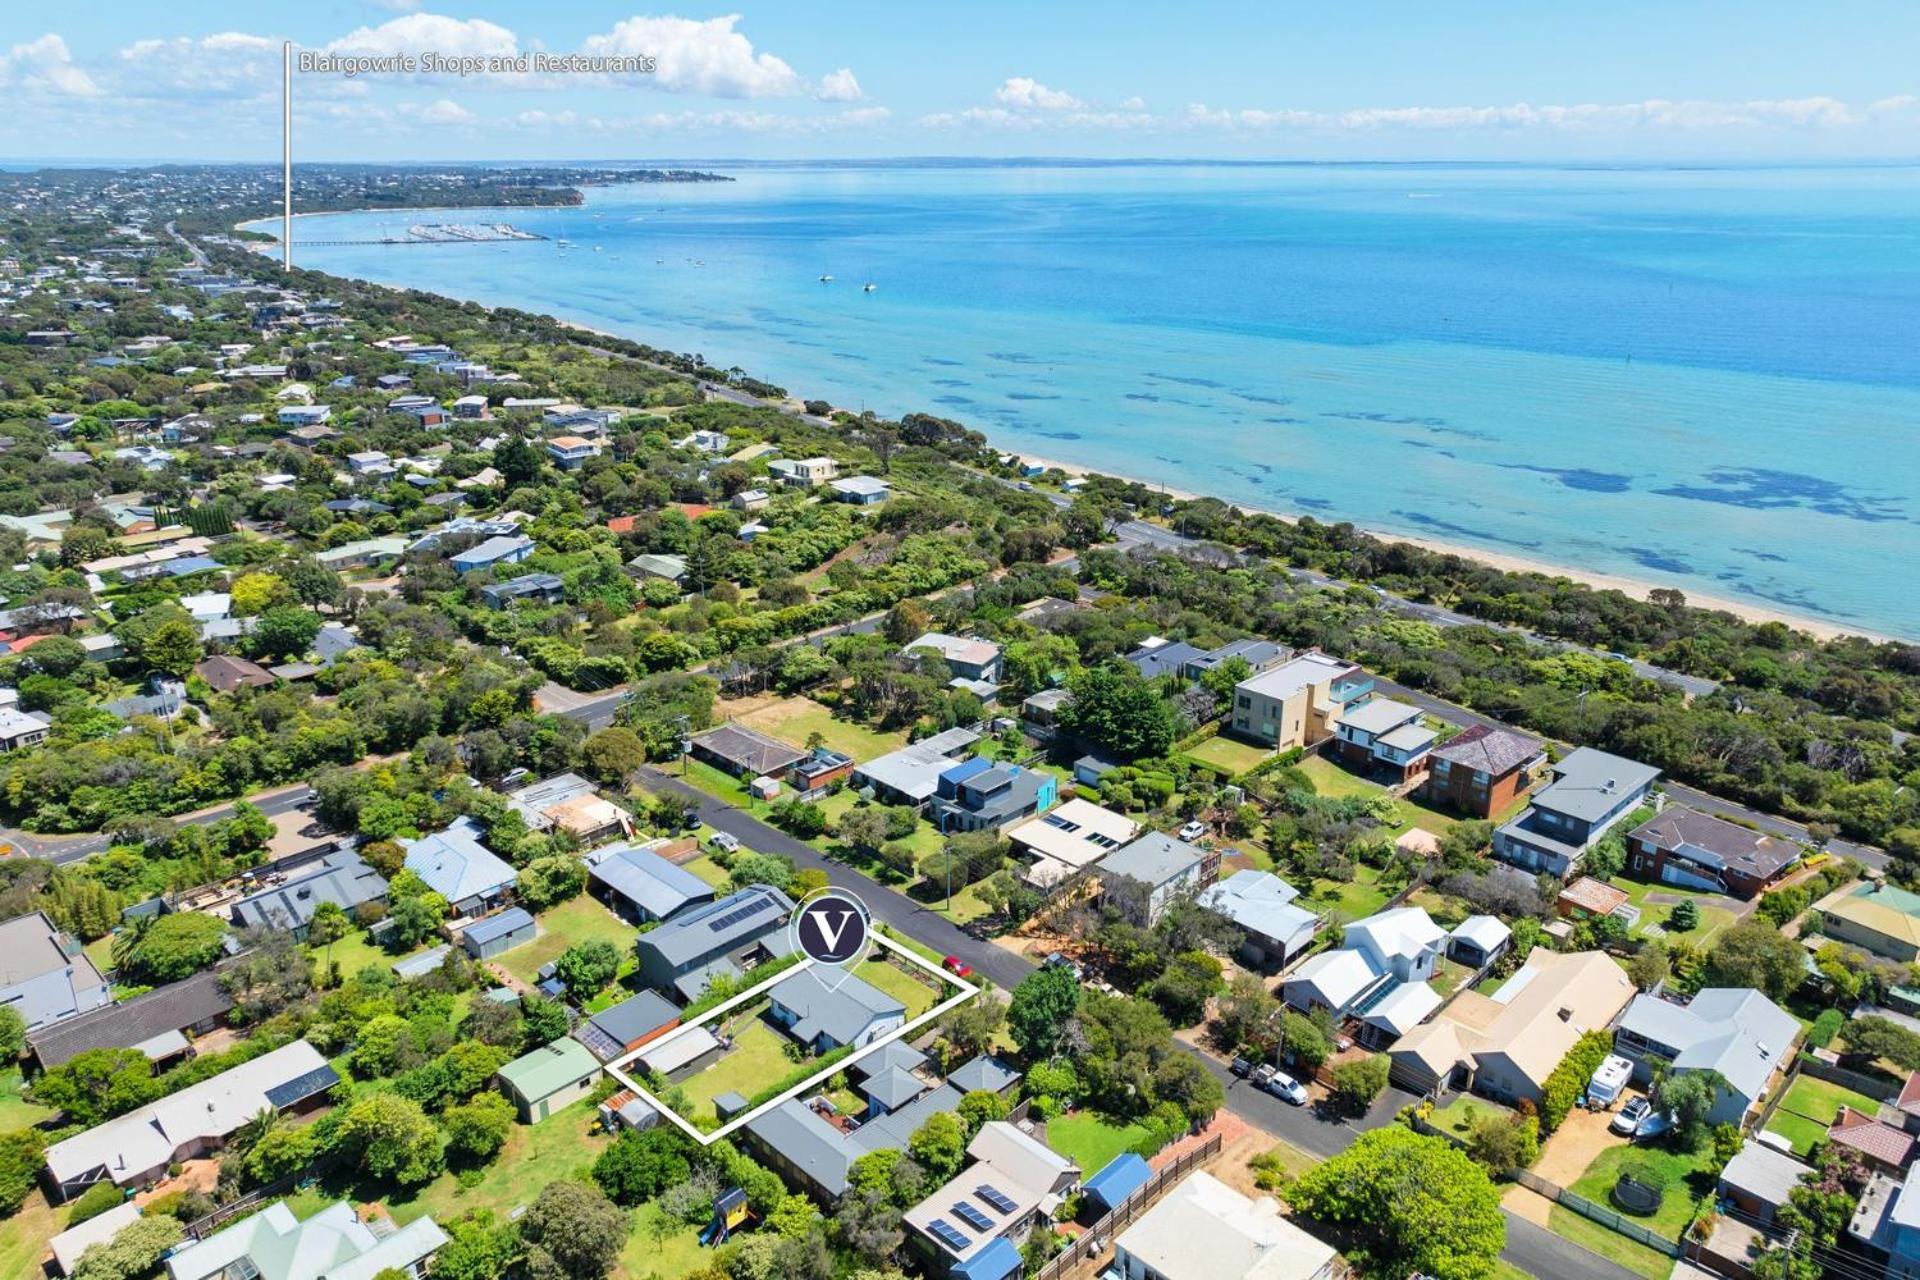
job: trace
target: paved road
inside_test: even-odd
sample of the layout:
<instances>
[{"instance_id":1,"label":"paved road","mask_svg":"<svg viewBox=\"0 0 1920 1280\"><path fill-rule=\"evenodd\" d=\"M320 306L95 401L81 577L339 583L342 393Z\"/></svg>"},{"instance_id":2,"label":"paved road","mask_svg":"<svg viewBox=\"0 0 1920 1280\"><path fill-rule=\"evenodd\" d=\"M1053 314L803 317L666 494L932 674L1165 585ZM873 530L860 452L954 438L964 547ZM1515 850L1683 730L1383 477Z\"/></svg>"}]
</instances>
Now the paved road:
<instances>
[{"instance_id":1,"label":"paved road","mask_svg":"<svg viewBox=\"0 0 1920 1280\"><path fill-rule=\"evenodd\" d=\"M71 864L104 851L109 845L109 837L103 833L90 833L67 836L43 835L0 828L0 839L11 843L25 856L48 860L61 865ZM304 783L251 796L247 800L269 816L277 816L298 809L312 794L312 789ZM234 805L228 804L175 818L178 823L198 825L207 824L232 816Z\"/></svg>"},{"instance_id":2,"label":"paved road","mask_svg":"<svg viewBox=\"0 0 1920 1280\"><path fill-rule=\"evenodd\" d=\"M1638 1274L1569 1241L1528 1220L1503 1210L1507 1225L1507 1243L1501 1257L1540 1280L1635 1280Z\"/></svg>"}]
</instances>

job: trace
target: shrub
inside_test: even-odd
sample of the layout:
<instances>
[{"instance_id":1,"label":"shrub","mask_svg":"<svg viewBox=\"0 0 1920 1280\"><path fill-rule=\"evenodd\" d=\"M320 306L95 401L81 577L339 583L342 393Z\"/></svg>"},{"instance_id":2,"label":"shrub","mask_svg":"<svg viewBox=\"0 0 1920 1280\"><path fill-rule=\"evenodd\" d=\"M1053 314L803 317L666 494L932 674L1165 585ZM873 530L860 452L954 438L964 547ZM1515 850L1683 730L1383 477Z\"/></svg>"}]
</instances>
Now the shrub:
<instances>
[{"instance_id":1,"label":"shrub","mask_svg":"<svg viewBox=\"0 0 1920 1280\"><path fill-rule=\"evenodd\" d=\"M1814 1021L1805 1039L1809 1048L1823 1048L1828 1046L1845 1024L1845 1015L1838 1009L1829 1008L1822 1011Z\"/></svg>"},{"instance_id":2,"label":"shrub","mask_svg":"<svg viewBox=\"0 0 1920 1280\"><path fill-rule=\"evenodd\" d=\"M1542 1089L1541 1123L1543 1130L1549 1133L1556 1129L1582 1095L1591 1076L1612 1050L1612 1036L1603 1029L1584 1033L1549 1077Z\"/></svg>"}]
</instances>

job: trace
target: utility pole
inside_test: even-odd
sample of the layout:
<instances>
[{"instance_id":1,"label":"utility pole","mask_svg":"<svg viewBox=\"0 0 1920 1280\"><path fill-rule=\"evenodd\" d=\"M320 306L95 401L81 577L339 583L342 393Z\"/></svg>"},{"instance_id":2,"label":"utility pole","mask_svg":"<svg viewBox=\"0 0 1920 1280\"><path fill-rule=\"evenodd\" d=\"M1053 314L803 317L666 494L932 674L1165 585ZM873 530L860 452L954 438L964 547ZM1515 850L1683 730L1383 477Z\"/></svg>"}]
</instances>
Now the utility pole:
<instances>
[{"instance_id":1,"label":"utility pole","mask_svg":"<svg viewBox=\"0 0 1920 1280\"><path fill-rule=\"evenodd\" d=\"M283 161L283 270L290 272L292 268L292 169L291 146L291 93L293 58L293 42L283 40L283 102L282 125Z\"/></svg>"}]
</instances>

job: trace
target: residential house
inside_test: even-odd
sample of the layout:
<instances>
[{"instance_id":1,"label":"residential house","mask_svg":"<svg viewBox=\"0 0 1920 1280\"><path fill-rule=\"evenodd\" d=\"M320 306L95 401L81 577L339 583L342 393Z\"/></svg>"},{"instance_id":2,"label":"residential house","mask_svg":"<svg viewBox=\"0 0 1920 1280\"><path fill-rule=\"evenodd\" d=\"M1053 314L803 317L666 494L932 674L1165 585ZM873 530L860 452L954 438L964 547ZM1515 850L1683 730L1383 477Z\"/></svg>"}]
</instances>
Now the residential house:
<instances>
[{"instance_id":1,"label":"residential house","mask_svg":"<svg viewBox=\"0 0 1920 1280\"><path fill-rule=\"evenodd\" d=\"M855 1080L854 1088L868 1104L862 1120L876 1119L904 1107L937 1086L939 1081L927 1075L928 1057L902 1040L895 1040L874 1053L864 1056L849 1067L848 1072Z\"/></svg>"},{"instance_id":2,"label":"residential house","mask_svg":"<svg viewBox=\"0 0 1920 1280\"><path fill-rule=\"evenodd\" d=\"M813 748L806 756L789 767L785 778L802 800L813 800L824 796L834 785L851 778L855 765L852 756L823 747Z\"/></svg>"},{"instance_id":3,"label":"residential house","mask_svg":"<svg viewBox=\"0 0 1920 1280\"><path fill-rule=\"evenodd\" d=\"M694 736L690 741L690 754L732 776L746 780L778 776L808 757L808 752L736 723L730 722Z\"/></svg>"},{"instance_id":4,"label":"residential house","mask_svg":"<svg viewBox=\"0 0 1920 1280\"><path fill-rule=\"evenodd\" d=\"M130 1199L125 1199L114 1206L55 1235L46 1243L53 1256L53 1272L62 1277L71 1276L87 1251L97 1245L107 1245L122 1230L142 1216L142 1208Z\"/></svg>"},{"instance_id":5,"label":"residential house","mask_svg":"<svg viewBox=\"0 0 1920 1280\"><path fill-rule=\"evenodd\" d=\"M397 535L358 540L317 552L314 558L323 566L336 571L343 571L389 565L401 558L408 550L406 538Z\"/></svg>"},{"instance_id":6,"label":"residential house","mask_svg":"<svg viewBox=\"0 0 1920 1280\"><path fill-rule=\"evenodd\" d=\"M1709 1115L1710 1123L1741 1125L1749 1110L1768 1096L1775 1075L1789 1064L1802 1028L1795 1018L1759 992L1745 988L1709 988L1698 992L1686 1005L1648 994L1637 996L1621 1018L1615 1032L1615 1051L1635 1063L1635 1080L1643 1085L1651 1081L1655 1062L1666 1062L1669 1078L1692 1071L1716 1070L1725 1082Z\"/></svg>"},{"instance_id":7,"label":"residential house","mask_svg":"<svg viewBox=\"0 0 1920 1280\"><path fill-rule=\"evenodd\" d=\"M756 488L741 491L732 498L729 505L738 511L755 512L765 509L771 503L771 497L766 491Z\"/></svg>"},{"instance_id":8,"label":"residential house","mask_svg":"<svg viewBox=\"0 0 1920 1280\"><path fill-rule=\"evenodd\" d=\"M676 586L684 586L688 571L687 560L682 556L667 554L644 553L635 556L627 562L627 567L638 577L645 579L657 579L671 583Z\"/></svg>"},{"instance_id":9,"label":"residential house","mask_svg":"<svg viewBox=\"0 0 1920 1280\"><path fill-rule=\"evenodd\" d=\"M1040 690L1026 698L1021 705L1022 727L1031 735L1048 741L1056 734L1061 710L1072 702L1072 692L1064 687Z\"/></svg>"},{"instance_id":10,"label":"residential house","mask_svg":"<svg viewBox=\"0 0 1920 1280\"><path fill-rule=\"evenodd\" d=\"M483 420L491 418L488 397L480 394L472 394L455 399L452 404L452 411L455 418L465 420Z\"/></svg>"},{"instance_id":11,"label":"residential house","mask_svg":"<svg viewBox=\"0 0 1920 1280\"><path fill-rule=\"evenodd\" d=\"M306 427L323 425L331 420L332 411L330 406L321 404L288 404L280 406L276 412L276 420L279 425L290 427Z\"/></svg>"},{"instance_id":12,"label":"residential house","mask_svg":"<svg viewBox=\"0 0 1920 1280\"><path fill-rule=\"evenodd\" d=\"M528 558L535 549L535 541L523 535L492 536L476 545L451 557L450 563L457 572L462 573L520 562Z\"/></svg>"},{"instance_id":13,"label":"residential house","mask_svg":"<svg viewBox=\"0 0 1920 1280\"><path fill-rule=\"evenodd\" d=\"M1109 903L1119 904L1124 911L1136 915L1135 923L1149 928L1156 923L1168 905L1181 896L1196 896L1217 878L1221 856L1218 850L1195 845L1160 832L1150 832L1106 856L1095 868Z\"/></svg>"},{"instance_id":14,"label":"residential house","mask_svg":"<svg viewBox=\"0 0 1920 1280\"><path fill-rule=\"evenodd\" d=\"M1125 660L1136 668L1142 676L1150 680L1166 677L1183 677L1189 662L1206 657L1205 651L1185 642L1175 642L1156 636L1149 638L1125 656Z\"/></svg>"},{"instance_id":15,"label":"residential house","mask_svg":"<svg viewBox=\"0 0 1920 1280\"><path fill-rule=\"evenodd\" d=\"M1282 969L1311 944L1321 917L1296 905L1298 890L1270 872L1245 868L1200 892L1198 902L1228 919L1241 931L1238 955L1242 962L1256 969Z\"/></svg>"},{"instance_id":16,"label":"residential house","mask_svg":"<svg viewBox=\"0 0 1920 1280\"><path fill-rule=\"evenodd\" d=\"M290 931L304 941L319 905L329 902L351 914L363 905L385 901L389 884L351 848L341 846L298 869L295 873L239 899L230 907L230 917L236 928L255 927Z\"/></svg>"},{"instance_id":17,"label":"residential house","mask_svg":"<svg viewBox=\"0 0 1920 1280\"><path fill-rule=\"evenodd\" d=\"M0 1007L17 1011L29 1032L106 1006L111 998L108 985L75 938L56 927L45 913L35 910L0 922Z\"/></svg>"},{"instance_id":18,"label":"residential house","mask_svg":"<svg viewBox=\"0 0 1920 1280\"><path fill-rule=\"evenodd\" d=\"M901 653L910 654L924 650L933 650L944 660L955 680L972 683L997 686L1002 680L1002 656L1000 646L990 642L930 631L903 647Z\"/></svg>"},{"instance_id":19,"label":"residential house","mask_svg":"<svg viewBox=\"0 0 1920 1280\"><path fill-rule=\"evenodd\" d=\"M833 459L824 456L798 460L776 459L769 463L769 472L776 481L789 487L810 488L834 479L838 474L838 465Z\"/></svg>"},{"instance_id":20,"label":"residential house","mask_svg":"<svg viewBox=\"0 0 1920 1280\"><path fill-rule=\"evenodd\" d=\"M1371 688L1371 680L1359 666L1310 650L1274 668L1255 674L1235 687L1230 725L1236 735L1279 749L1316 744L1331 734L1336 714Z\"/></svg>"},{"instance_id":21,"label":"residential house","mask_svg":"<svg viewBox=\"0 0 1920 1280\"><path fill-rule=\"evenodd\" d=\"M516 602L528 602L543 606L561 603L564 598L564 582L558 575L547 573L532 573L517 577L505 582L485 585L481 589L481 594L489 609L501 610Z\"/></svg>"},{"instance_id":22,"label":"residential house","mask_svg":"<svg viewBox=\"0 0 1920 1280\"><path fill-rule=\"evenodd\" d=\"M783 1028L804 1048L818 1056L845 1046L863 1047L906 1023L905 1005L851 973L839 975L832 984L824 979L818 967L809 967L780 979L769 995L768 1017Z\"/></svg>"},{"instance_id":23,"label":"residential house","mask_svg":"<svg viewBox=\"0 0 1920 1280\"><path fill-rule=\"evenodd\" d=\"M834 497L841 501L863 506L883 503L891 497L892 491L888 482L872 476L855 476L831 481L828 486Z\"/></svg>"},{"instance_id":24,"label":"residential house","mask_svg":"<svg viewBox=\"0 0 1920 1280\"><path fill-rule=\"evenodd\" d=\"M568 772L506 792L509 807L519 814L530 830L538 832L564 830L584 844L590 845L602 839L632 834L632 814L619 805L600 797L593 783L576 773Z\"/></svg>"},{"instance_id":25,"label":"residential house","mask_svg":"<svg viewBox=\"0 0 1920 1280\"><path fill-rule=\"evenodd\" d=\"M941 776L961 754L979 740L980 734L972 729L955 727L857 765L852 775L853 786L870 791L881 803L926 806L938 790Z\"/></svg>"},{"instance_id":26,"label":"residential house","mask_svg":"<svg viewBox=\"0 0 1920 1280\"><path fill-rule=\"evenodd\" d=\"M368 450L345 455L349 473L356 475L365 475L391 470L392 459L386 452L378 450Z\"/></svg>"},{"instance_id":27,"label":"residential house","mask_svg":"<svg viewBox=\"0 0 1920 1280\"><path fill-rule=\"evenodd\" d=\"M585 1046L602 1062L612 1061L638 1050L681 1024L681 1014L675 1006L656 991L642 992L590 1016L574 1031L574 1038Z\"/></svg>"},{"instance_id":28,"label":"residential house","mask_svg":"<svg viewBox=\"0 0 1920 1280\"><path fill-rule=\"evenodd\" d=\"M997 1120L984 1123L967 1147L969 1164L903 1215L911 1247L927 1263L929 1275L957 1277L961 1280L1012 1280L1024 1273L1021 1248L1037 1223L1050 1222L1054 1212L1079 1183L1080 1167L1011 1123Z\"/></svg>"},{"instance_id":29,"label":"residential house","mask_svg":"<svg viewBox=\"0 0 1920 1280\"><path fill-rule=\"evenodd\" d=\"M1920 1143L1908 1130L1843 1104L1839 1106L1826 1134L1826 1144L1847 1149L1856 1154L1868 1168L1893 1176L1903 1176L1912 1164Z\"/></svg>"},{"instance_id":30,"label":"residential house","mask_svg":"<svg viewBox=\"0 0 1920 1280\"><path fill-rule=\"evenodd\" d=\"M1118 1280L1221 1280L1224 1276L1248 1280L1332 1280L1341 1273L1335 1251L1281 1215L1279 1204L1272 1197L1247 1198L1205 1172L1194 1172L1118 1234L1112 1270Z\"/></svg>"},{"instance_id":31,"label":"residential house","mask_svg":"<svg viewBox=\"0 0 1920 1280\"><path fill-rule=\"evenodd\" d=\"M472 959L479 961L489 960L535 939L538 931L534 917L523 908L516 906L476 921L462 931L460 939L462 947Z\"/></svg>"},{"instance_id":32,"label":"residential house","mask_svg":"<svg viewBox=\"0 0 1920 1280\"><path fill-rule=\"evenodd\" d=\"M1052 890L1096 864L1109 853L1133 839L1140 827L1132 819L1084 799L1074 798L1041 815L1010 829L1007 833L1014 855L1028 860L1021 877L1039 889Z\"/></svg>"},{"instance_id":33,"label":"residential house","mask_svg":"<svg viewBox=\"0 0 1920 1280\"><path fill-rule=\"evenodd\" d=\"M1334 718L1334 748L1340 759L1357 768L1385 773L1394 785L1403 785L1421 778L1430 766L1429 754L1438 734L1423 723L1419 708L1392 699L1375 697L1362 703L1344 706Z\"/></svg>"},{"instance_id":34,"label":"residential house","mask_svg":"<svg viewBox=\"0 0 1920 1280\"><path fill-rule=\"evenodd\" d=\"M1798 864L1804 849L1797 843L1674 804L1627 835L1628 868L1637 878L1752 899Z\"/></svg>"},{"instance_id":35,"label":"residential house","mask_svg":"<svg viewBox=\"0 0 1920 1280\"><path fill-rule=\"evenodd\" d=\"M1920 895L1879 880L1868 880L1832 892L1815 904L1822 934L1900 963L1920 962Z\"/></svg>"},{"instance_id":36,"label":"residential house","mask_svg":"<svg viewBox=\"0 0 1920 1280\"><path fill-rule=\"evenodd\" d=\"M192 1243L175 1248L166 1258L168 1280L365 1280L396 1273L414 1280L427 1274L432 1257L449 1239L432 1217L422 1216L397 1229L389 1222L362 1223L350 1201L335 1202L303 1219L297 1219L284 1199Z\"/></svg>"},{"instance_id":37,"label":"residential house","mask_svg":"<svg viewBox=\"0 0 1920 1280\"><path fill-rule=\"evenodd\" d=\"M231 1134L263 1113L302 1110L321 1103L341 1078L310 1043L300 1039L47 1147L45 1154L51 1196L63 1201L99 1181L109 1181L122 1188L148 1186L165 1175L170 1165L217 1150Z\"/></svg>"},{"instance_id":38,"label":"residential house","mask_svg":"<svg viewBox=\"0 0 1920 1280\"><path fill-rule=\"evenodd\" d=\"M767 885L752 885L711 903L690 908L635 940L641 978L648 986L688 1003L700 997L712 977L720 975L737 978L762 961L787 952L787 930L794 903L787 895Z\"/></svg>"},{"instance_id":39,"label":"residential house","mask_svg":"<svg viewBox=\"0 0 1920 1280\"><path fill-rule=\"evenodd\" d=\"M38 712L24 712L13 706L0 708L0 752L9 752L41 743L49 736L51 724L50 719Z\"/></svg>"},{"instance_id":40,"label":"residential house","mask_svg":"<svg viewBox=\"0 0 1920 1280\"><path fill-rule=\"evenodd\" d=\"M1559 953L1535 947L1520 968L1489 995L1473 990L1458 992L1437 1018L1404 1034L1389 1052L1393 1079L1414 1092L1438 1093L1467 1088L1510 1105L1524 1099L1538 1107L1546 1081L1583 1034L1607 1028L1636 994L1622 967L1603 952Z\"/></svg>"},{"instance_id":41,"label":"residential house","mask_svg":"<svg viewBox=\"0 0 1920 1280\"><path fill-rule=\"evenodd\" d=\"M537 1123L590 1094L601 1073L600 1062L589 1049L575 1039L563 1037L517 1058L500 1068L496 1077L507 1096L515 1105L522 1123Z\"/></svg>"},{"instance_id":42,"label":"residential house","mask_svg":"<svg viewBox=\"0 0 1920 1280\"><path fill-rule=\"evenodd\" d=\"M600 454L600 446L578 435L560 435L546 441L546 451L549 458L560 469L570 471L579 469L584 463Z\"/></svg>"},{"instance_id":43,"label":"residential house","mask_svg":"<svg viewBox=\"0 0 1920 1280\"><path fill-rule=\"evenodd\" d=\"M1337 1017L1358 1019L1363 1023L1362 1038L1377 1043L1390 1042L1418 1025L1437 1008L1441 998L1427 985L1441 956L1447 935L1421 908L1399 906L1347 925L1343 947L1312 956L1289 975L1280 989L1286 1003L1307 1013L1322 1007Z\"/></svg>"},{"instance_id":44,"label":"residential house","mask_svg":"<svg viewBox=\"0 0 1920 1280\"><path fill-rule=\"evenodd\" d=\"M648 849L614 844L589 856L588 892L622 918L636 925L670 919L687 909L711 904L716 894L712 885Z\"/></svg>"},{"instance_id":45,"label":"residential house","mask_svg":"<svg viewBox=\"0 0 1920 1280\"><path fill-rule=\"evenodd\" d=\"M216 967L116 1004L106 1004L34 1027L27 1035L27 1058L40 1072L63 1064L81 1053L98 1048L135 1048L157 1063L168 1062L191 1051L190 1036L211 1032L223 1022L234 1004L226 989L226 975ZM0 926L0 943L12 943L5 933L12 921Z\"/></svg>"},{"instance_id":46,"label":"residential house","mask_svg":"<svg viewBox=\"0 0 1920 1280\"><path fill-rule=\"evenodd\" d=\"M483 828L472 816L462 816L444 830L415 839L401 838L398 842L406 851L404 865L448 902L457 916L477 915L502 901L516 883L516 871L482 843Z\"/></svg>"},{"instance_id":47,"label":"residential house","mask_svg":"<svg viewBox=\"0 0 1920 1280\"><path fill-rule=\"evenodd\" d=\"M941 832L996 830L1030 816L1048 811L1058 800L1058 780L1051 774L1015 765L998 764L979 756L952 765L940 773L928 815Z\"/></svg>"},{"instance_id":48,"label":"residential house","mask_svg":"<svg viewBox=\"0 0 1920 1280\"><path fill-rule=\"evenodd\" d=\"M1487 820L1507 811L1529 788L1533 771L1546 757L1539 741L1512 729L1477 723L1432 749L1424 790L1428 801Z\"/></svg>"},{"instance_id":49,"label":"residential house","mask_svg":"<svg viewBox=\"0 0 1920 1280\"><path fill-rule=\"evenodd\" d=\"M1252 675L1269 670L1288 660L1292 655L1292 649L1265 639L1242 639L1233 641L1188 659L1183 666L1180 673L1194 681L1234 659L1246 662Z\"/></svg>"},{"instance_id":50,"label":"residential house","mask_svg":"<svg viewBox=\"0 0 1920 1280\"><path fill-rule=\"evenodd\" d=\"M740 1131L755 1156L779 1173L789 1186L824 1205L833 1203L847 1190L849 1169L858 1158L877 1150L905 1151L910 1138L933 1114L955 1112L964 1093L952 1081L922 1093L904 1105L859 1124L835 1123L826 1117L834 1114L831 1104L818 1097L804 1101L794 1097L756 1116Z\"/></svg>"},{"instance_id":51,"label":"residential house","mask_svg":"<svg viewBox=\"0 0 1920 1280\"><path fill-rule=\"evenodd\" d=\"M703 429L695 431L675 442L675 448L691 449L704 454L715 455L724 454L729 447L729 438L724 432Z\"/></svg>"},{"instance_id":52,"label":"residential house","mask_svg":"<svg viewBox=\"0 0 1920 1280\"><path fill-rule=\"evenodd\" d=\"M1881 1173L1872 1174L1847 1228L1849 1252L1878 1280L1920 1280L1920 1183L1914 1183L1909 1191L1908 1181ZM1885 1270L1872 1271L1876 1264Z\"/></svg>"},{"instance_id":53,"label":"residential house","mask_svg":"<svg viewBox=\"0 0 1920 1280\"><path fill-rule=\"evenodd\" d=\"M1644 804L1655 803L1653 787L1661 773L1657 768L1582 746L1553 766L1554 781L1536 794L1527 809L1495 831L1493 855L1525 869L1564 877L1582 861L1587 850L1619 820Z\"/></svg>"}]
</instances>

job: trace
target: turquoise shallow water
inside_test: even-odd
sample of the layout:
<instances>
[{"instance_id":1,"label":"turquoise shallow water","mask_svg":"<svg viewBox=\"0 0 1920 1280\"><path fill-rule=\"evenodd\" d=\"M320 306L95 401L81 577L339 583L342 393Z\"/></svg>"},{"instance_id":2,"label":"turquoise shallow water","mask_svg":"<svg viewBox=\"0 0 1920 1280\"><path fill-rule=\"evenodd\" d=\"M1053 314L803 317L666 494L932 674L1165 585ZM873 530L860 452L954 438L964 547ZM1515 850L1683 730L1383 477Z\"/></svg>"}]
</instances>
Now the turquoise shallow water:
<instances>
[{"instance_id":1,"label":"turquoise shallow water","mask_svg":"<svg viewBox=\"0 0 1920 1280\"><path fill-rule=\"evenodd\" d=\"M900 165L739 167L733 184L597 189L583 209L506 211L497 216L569 243L304 247L302 265L558 315L731 366L846 406L938 412L986 430L998 444L1282 511L1307 513L1760 603L1891 633L1920 633L1920 168L1706 170L1387 166L962 167ZM490 220L467 210L457 215L353 214L301 220L296 240L367 239L425 220Z\"/></svg>"}]
</instances>

